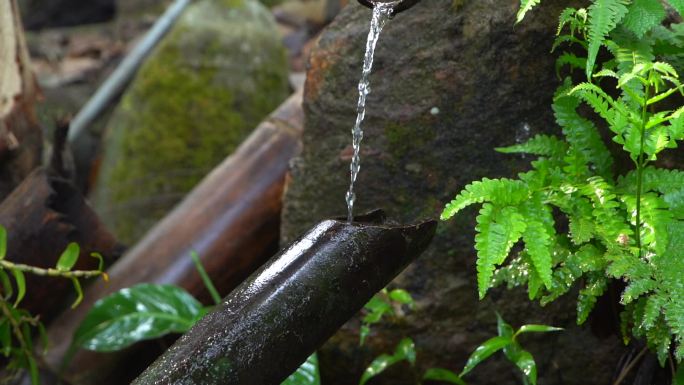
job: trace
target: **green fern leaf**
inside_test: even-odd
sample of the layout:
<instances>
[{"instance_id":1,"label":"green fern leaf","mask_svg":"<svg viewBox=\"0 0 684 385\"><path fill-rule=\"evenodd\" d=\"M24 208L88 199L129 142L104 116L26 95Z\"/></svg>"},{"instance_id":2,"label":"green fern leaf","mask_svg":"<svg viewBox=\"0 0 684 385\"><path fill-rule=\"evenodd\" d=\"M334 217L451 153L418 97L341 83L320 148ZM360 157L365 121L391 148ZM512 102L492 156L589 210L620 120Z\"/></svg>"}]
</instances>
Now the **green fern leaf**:
<instances>
[{"instance_id":1,"label":"green fern leaf","mask_svg":"<svg viewBox=\"0 0 684 385\"><path fill-rule=\"evenodd\" d=\"M561 157L567 150L568 144L554 136L544 135L539 134L535 136L526 142L525 143L504 147L495 148L495 150L502 153L525 153L542 156L557 157Z\"/></svg>"},{"instance_id":2,"label":"green fern leaf","mask_svg":"<svg viewBox=\"0 0 684 385\"><path fill-rule=\"evenodd\" d=\"M657 287L657 282L653 280L649 279L644 279L642 280L636 280L631 282L622 293L621 303L626 304L630 303L645 294L653 290Z\"/></svg>"},{"instance_id":3,"label":"green fern leaf","mask_svg":"<svg viewBox=\"0 0 684 385\"><path fill-rule=\"evenodd\" d=\"M531 10L541 2L541 0L521 0L520 2L520 6L516 19L516 24L522 21L527 13Z\"/></svg>"},{"instance_id":4,"label":"green fern leaf","mask_svg":"<svg viewBox=\"0 0 684 385\"><path fill-rule=\"evenodd\" d=\"M446 220L452 217L461 210L470 205L489 201L501 205L514 205L526 200L528 193L528 189L522 181L503 178L499 179L492 179L484 178L480 181L474 182L466 186L451 202L447 204L441 215L441 220Z\"/></svg>"},{"instance_id":5,"label":"green fern leaf","mask_svg":"<svg viewBox=\"0 0 684 385\"><path fill-rule=\"evenodd\" d=\"M659 0L634 0L632 4L628 8L628 12L622 23L624 26L636 34L638 38L642 38L645 33L649 31L654 27L661 24L666 15L665 10Z\"/></svg>"},{"instance_id":6,"label":"green fern leaf","mask_svg":"<svg viewBox=\"0 0 684 385\"><path fill-rule=\"evenodd\" d=\"M588 59L586 65L586 73L587 79L591 79L591 75L594 67L599 50L608 35L626 15L628 11L626 0L595 0L588 10L589 24L588 39L589 43L588 54Z\"/></svg>"},{"instance_id":7,"label":"green fern leaf","mask_svg":"<svg viewBox=\"0 0 684 385\"><path fill-rule=\"evenodd\" d=\"M684 0L667 0L667 1L679 14L684 16Z\"/></svg>"},{"instance_id":8,"label":"green fern leaf","mask_svg":"<svg viewBox=\"0 0 684 385\"><path fill-rule=\"evenodd\" d=\"M570 70L579 69L584 69L586 64L586 58L580 57L572 53L566 52L559 56L555 63L556 75L560 77L560 72L564 66L570 67Z\"/></svg>"},{"instance_id":9,"label":"green fern leaf","mask_svg":"<svg viewBox=\"0 0 684 385\"><path fill-rule=\"evenodd\" d=\"M601 137L595 125L590 121L580 116L577 112L577 108L581 102L576 97L568 96L564 96L555 99L553 105L554 114L557 122L561 127L568 142L573 147L582 152L593 165L597 174L607 178L612 178L612 171L613 159Z\"/></svg>"},{"instance_id":10,"label":"green fern leaf","mask_svg":"<svg viewBox=\"0 0 684 385\"><path fill-rule=\"evenodd\" d=\"M549 207L543 204L540 197L536 196L525 202L522 208L522 212L527 222L527 226L522 236L525 243L525 250L541 280L547 288L551 288L552 284L552 256L551 249L555 232L553 225L554 220L551 215Z\"/></svg>"},{"instance_id":11,"label":"green fern leaf","mask_svg":"<svg viewBox=\"0 0 684 385\"><path fill-rule=\"evenodd\" d=\"M475 245L478 256L477 264L478 278L478 285L480 298L484 298L486 291L492 286L492 277L496 266L504 262L512 247L520 238L526 228L525 219L515 208L510 206L500 209L489 203L484 203L477 218Z\"/></svg>"},{"instance_id":12,"label":"green fern leaf","mask_svg":"<svg viewBox=\"0 0 684 385\"><path fill-rule=\"evenodd\" d=\"M578 297L577 308L577 324L582 325L587 319L594 307L598 299L606 291L608 284L608 280L601 274L594 274L588 277L585 287L581 289Z\"/></svg>"},{"instance_id":13,"label":"green fern leaf","mask_svg":"<svg viewBox=\"0 0 684 385\"><path fill-rule=\"evenodd\" d=\"M668 227L673 218L671 212L667 210L667 206L660 196L653 193L646 193L641 195L641 227L640 232L642 244L650 248L657 254L661 254L665 252L669 242L669 235ZM636 226L636 196L630 195L625 195L621 198L627 207L628 212L632 213L632 224Z\"/></svg>"},{"instance_id":14,"label":"green fern leaf","mask_svg":"<svg viewBox=\"0 0 684 385\"><path fill-rule=\"evenodd\" d=\"M593 220L589 217L576 216L571 216L569 219L569 228L572 242L578 245L587 242L593 238L594 230L595 228Z\"/></svg>"},{"instance_id":15,"label":"green fern leaf","mask_svg":"<svg viewBox=\"0 0 684 385\"><path fill-rule=\"evenodd\" d=\"M641 326L646 329L652 328L658 318L662 313L663 304L667 302L667 299L661 296L657 295L650 295L647 300L646 305L644 309L644 314Z\"/></svg>"}]
</instances>

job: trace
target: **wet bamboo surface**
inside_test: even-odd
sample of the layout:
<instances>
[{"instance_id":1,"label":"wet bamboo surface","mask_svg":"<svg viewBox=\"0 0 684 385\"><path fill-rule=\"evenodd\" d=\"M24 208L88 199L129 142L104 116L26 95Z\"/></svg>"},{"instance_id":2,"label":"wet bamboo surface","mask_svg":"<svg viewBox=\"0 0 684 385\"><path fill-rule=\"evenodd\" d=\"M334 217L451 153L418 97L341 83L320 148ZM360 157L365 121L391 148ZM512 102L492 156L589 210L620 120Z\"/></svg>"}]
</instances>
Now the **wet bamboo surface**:
<instances>
[{"instance_id":1,"label":"wet bamboo surface","mask_svg":"<svg viewBox=\"0 0 684 385\"><path fill-rule=\"evenodd\" d=\"M56 371L69 347L73 333L96 300L116 291L143 282L179 285L207 303L209 296L190 259L190 252L196 251L217 288L224 294L229 292L277 251L282 194L290 159L299 153L303 121L301 106L302 95L300 90L280 106L268 119L261 123L243 144L234 153L215 169L171 212L109 270L110 283L98 282L87 289L83 303L76 310L65 312L50 325L48 332L50 348L45 361ZM161 351L157 342L140 344L119 354L105 354L83 351L78 352L63 375L71 384L122 384L136 377Z\"/></svg>"},{"instance_id":2,"label":"wet bamboo surface","mask_svg":"<svg viewBox=\"0 0 684 385\"><path fill-rule=\"evenodd\" d=\"M135 381L132 385L278 385L284 380L376 293L384 287L427 247L435 232L437 222L431 221L411 226L392 226L332 220L320 223L252 275L227 297L222 304L183 336Z\"/></svg>"}]
</instances>

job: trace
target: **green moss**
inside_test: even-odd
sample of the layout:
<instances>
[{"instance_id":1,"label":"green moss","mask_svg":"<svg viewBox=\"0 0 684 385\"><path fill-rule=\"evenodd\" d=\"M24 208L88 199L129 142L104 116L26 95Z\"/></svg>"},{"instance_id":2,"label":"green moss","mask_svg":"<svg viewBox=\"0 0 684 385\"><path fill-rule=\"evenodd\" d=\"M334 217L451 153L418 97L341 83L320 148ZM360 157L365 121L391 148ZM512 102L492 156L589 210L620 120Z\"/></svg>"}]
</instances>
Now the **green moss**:
<instances>
[{"instance_id":1,"label":"green moss","mask_svg":"<svg viewBox=\"0 0 684 385\"><path fill-rule=\"evenodd\" d=\"M434 137L434 132L429 129L421 129L415 128L398 123L392 122L385 126L384 131L390 153L397 159L400 159L407 155L411 150L414 150L430 142Z\"/></svg>"},{"instance_id":2,"label":"green moss","mask_svg":"<svg viewBox=\"0 0 684 385\"><path fill-rule=\"evenodd\" d=\"M251 130L288 95L286 56L269 17L262 6L250 0L217 0L199 2L192 7L142 69L124 98L109 126L111 142L108 146L96 195L96 206L120 240L131 243L136 240L186 194L208 172L235 149Z\"/></svg>"}]
</instances>

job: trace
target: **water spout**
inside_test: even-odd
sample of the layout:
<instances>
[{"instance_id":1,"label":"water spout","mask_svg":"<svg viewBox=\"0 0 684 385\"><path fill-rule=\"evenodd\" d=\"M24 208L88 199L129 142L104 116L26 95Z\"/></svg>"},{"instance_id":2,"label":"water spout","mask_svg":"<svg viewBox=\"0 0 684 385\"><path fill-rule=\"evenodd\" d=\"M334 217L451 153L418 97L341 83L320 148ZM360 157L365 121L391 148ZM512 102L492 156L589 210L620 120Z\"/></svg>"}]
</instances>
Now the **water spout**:
<instances>
[{"instance_id":1,"label":"water spout","mask_svg":"<svg viewBox=\"0 0 684 385\"><path fill-rule=\"evenodd\" d=\"M232 292L215 311L204 318L177 342L136 380L132 385L243 385L247 384L278 385L350 318L378 291L384 287L427 247L435 232L436 222L430 221L410 226L402 226L328 220L320 223L269 262ZM382 218L382 214L376 213L362 220L377 220Z\"/></svg>"}]
</instances>

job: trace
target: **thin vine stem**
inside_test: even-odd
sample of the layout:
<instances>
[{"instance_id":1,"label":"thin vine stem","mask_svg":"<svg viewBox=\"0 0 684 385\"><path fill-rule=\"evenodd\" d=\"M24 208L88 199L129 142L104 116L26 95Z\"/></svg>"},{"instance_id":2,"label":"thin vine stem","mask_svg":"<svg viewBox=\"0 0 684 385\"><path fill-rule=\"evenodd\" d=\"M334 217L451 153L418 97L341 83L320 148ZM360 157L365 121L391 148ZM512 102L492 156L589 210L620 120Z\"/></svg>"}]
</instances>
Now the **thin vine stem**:
<instances>
[{"instance_id":1,"label":"thin vine stem","mask_svg":"<svg viewBox=\"0 0 684 385\"><path fill-rule=\"evenodd\" d=\"M40 276L71 278L91 278L101 276L103 276L106 280L107 274L99 270L85 271L78 270L66 271L53 268L47 268L47 269L23 264L19 264L4 260L0 260L0 268L8 270L16 270Z\"/></svg>"}]
</instances>

